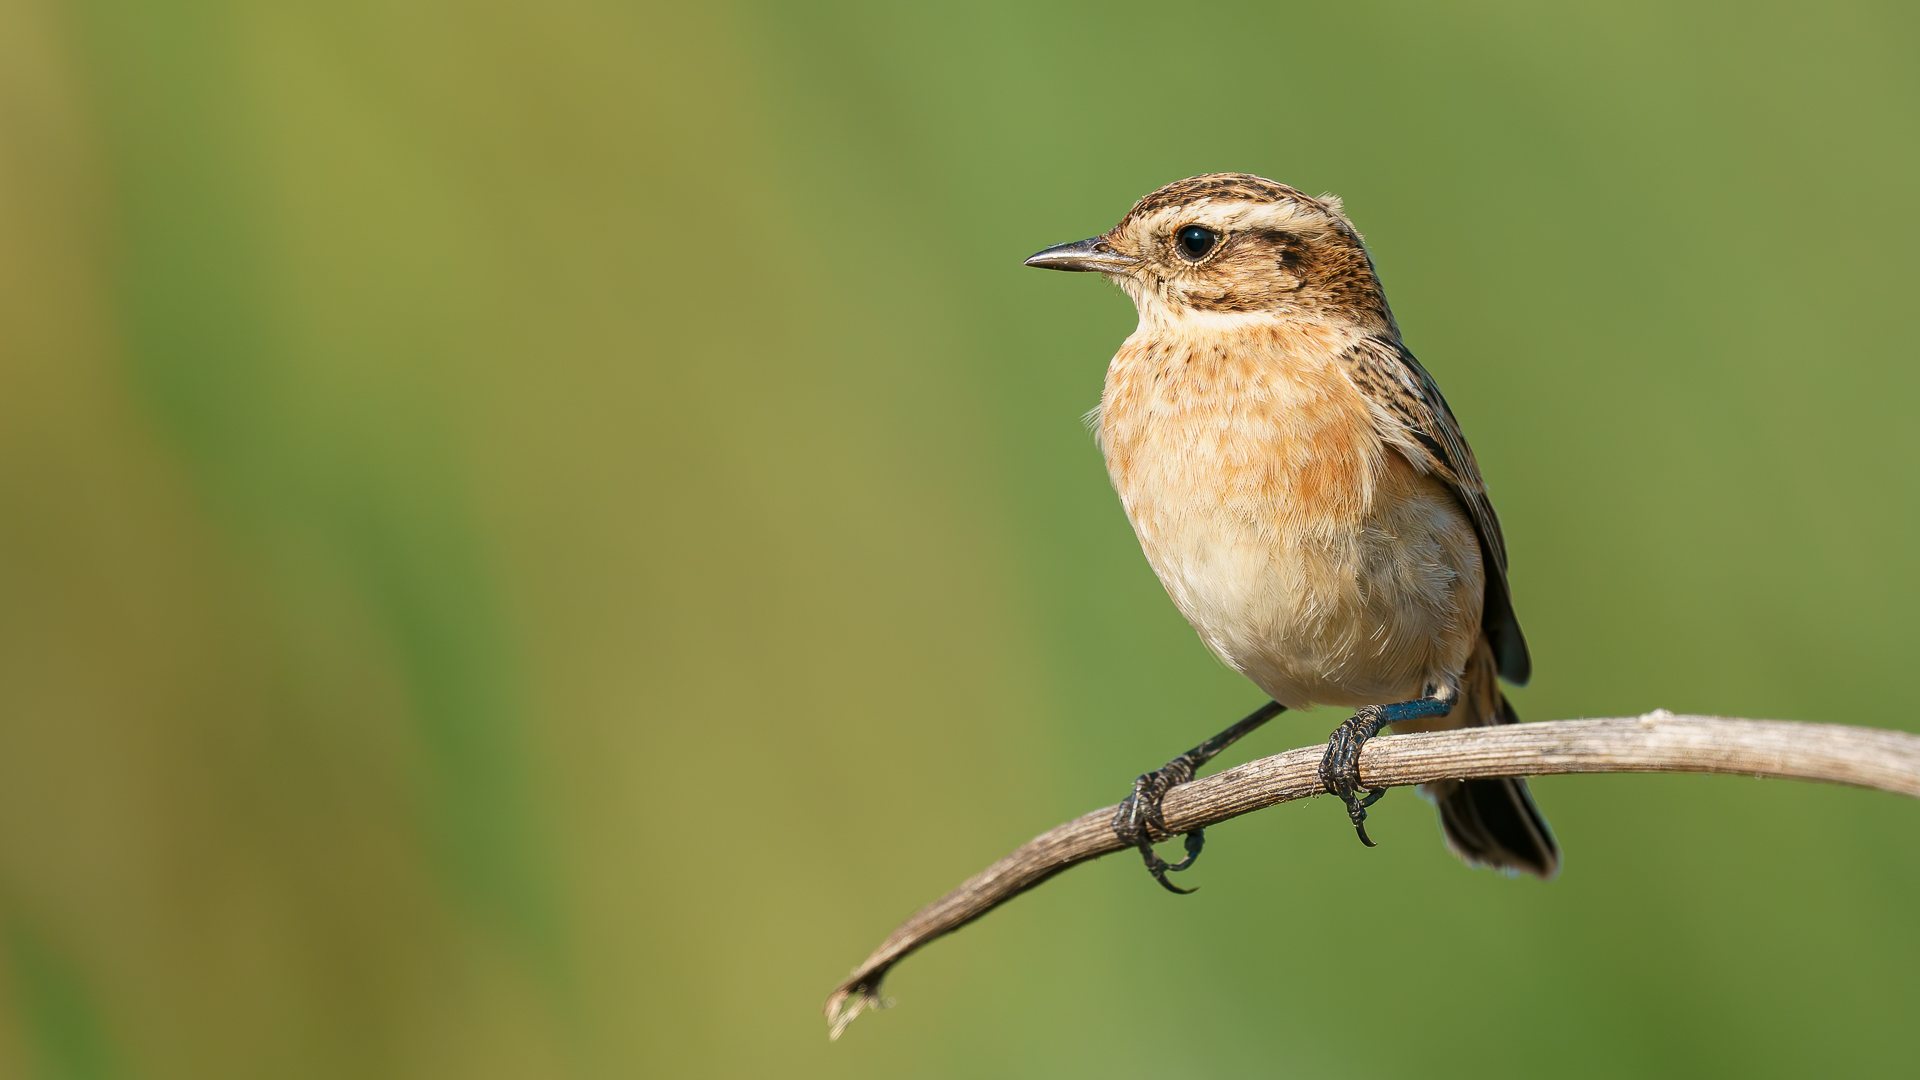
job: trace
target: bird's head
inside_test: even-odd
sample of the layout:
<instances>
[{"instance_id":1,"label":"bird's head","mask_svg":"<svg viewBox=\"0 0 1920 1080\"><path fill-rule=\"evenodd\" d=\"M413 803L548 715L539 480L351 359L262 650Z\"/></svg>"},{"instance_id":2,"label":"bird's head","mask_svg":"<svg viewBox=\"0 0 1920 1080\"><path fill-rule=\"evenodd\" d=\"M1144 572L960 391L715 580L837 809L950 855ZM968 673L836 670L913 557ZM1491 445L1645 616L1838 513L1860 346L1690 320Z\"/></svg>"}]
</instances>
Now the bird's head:
<instances>
[{"instance_id":1,"label":"bird's head","mask_svg":"<svg viewBox=\"0 0 1920 1080\"><path fill-rule=\"evenodd\" d=\"M1026 265L1058 270L1103 272L1133 297L1144 323L1204 321L1220 317L1262 317L1345 323L1371 330L1392 330L1392 318L1359 233L1346 218L1336 196L1314 198L1284 184L1247 174L1206 174L1170 184L1146 196L1112 229L1098 237L1045 249L1026 259Z\"/></svg>"}]
</instances>

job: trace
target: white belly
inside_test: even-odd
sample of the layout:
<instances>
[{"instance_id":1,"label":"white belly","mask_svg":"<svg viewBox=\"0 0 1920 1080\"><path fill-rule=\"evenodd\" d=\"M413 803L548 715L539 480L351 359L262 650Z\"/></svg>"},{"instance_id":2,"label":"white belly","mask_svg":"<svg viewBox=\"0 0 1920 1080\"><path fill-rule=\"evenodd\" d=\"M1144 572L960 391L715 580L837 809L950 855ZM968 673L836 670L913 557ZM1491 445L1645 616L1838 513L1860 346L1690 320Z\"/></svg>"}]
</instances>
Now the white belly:
<instances>
[{"instance_id":1,"label":"white belly","mask_svg":"<svg viewBox=\"0 0 1920 1080\"><path fill-rule=\"evenodd\" d=\"M1355 527L1332 530L1292 530L1245 520L1196 501L1171 513L1164 496L1155 502L1162 511L1155 522L1134 521L1147 557L1178 608L1215 654L1290 709L1318 703L1349 706L1411 700L1459 675L1471 650L1483 584L1478 545L1471 527L1449 493L1430 481Z\"/></svg>"}]
</instances>

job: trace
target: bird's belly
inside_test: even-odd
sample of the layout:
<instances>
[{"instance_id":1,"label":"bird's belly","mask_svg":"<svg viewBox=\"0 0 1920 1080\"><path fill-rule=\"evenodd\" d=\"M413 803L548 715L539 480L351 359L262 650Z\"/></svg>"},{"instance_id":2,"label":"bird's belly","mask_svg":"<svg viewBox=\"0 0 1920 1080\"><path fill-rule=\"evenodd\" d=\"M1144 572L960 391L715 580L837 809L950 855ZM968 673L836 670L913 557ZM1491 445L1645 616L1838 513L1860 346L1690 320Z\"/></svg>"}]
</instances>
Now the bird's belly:
<instances>
[{"instance_id":1,"label":"bird's belly","mask_svg":"<svg viewBox=\"0 0 1920 1080\"><path fill-rule=\"evenodd\" d=\"M1257 501L1221 496L1220 478L1203 461L1187 460L1201 476L1188 483L1161 484L1152 497L1124 498L1146 555L1176 605L1214 653L1290 709L1317 703L1346 706L1411 700L1461 672L1476 638L1484 584L1477 536L1451 493L1430 477L1418 476L1399 454L1387 450L1363 512L1347 516L1282 505L1259 510Z\"/></svg>"}]
</instances>

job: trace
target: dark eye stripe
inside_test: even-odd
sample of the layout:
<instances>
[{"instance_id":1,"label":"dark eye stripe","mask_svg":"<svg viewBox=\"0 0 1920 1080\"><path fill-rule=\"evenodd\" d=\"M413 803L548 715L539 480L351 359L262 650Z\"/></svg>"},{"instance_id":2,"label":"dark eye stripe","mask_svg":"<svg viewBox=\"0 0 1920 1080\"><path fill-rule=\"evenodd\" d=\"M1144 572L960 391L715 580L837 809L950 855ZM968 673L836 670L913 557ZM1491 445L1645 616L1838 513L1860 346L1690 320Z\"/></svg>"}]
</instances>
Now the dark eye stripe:
<instances>
[{"instance_id":1,"label":"dark eye stripe","mask_svg":"<svg viewBox=\"0 0 1920 1080\"><path fill-rule=\"evenodd\" d=\"M1218 242L1219 236L1213 230L1197 225L1189 225L1179 230L1177 237L1177 244L1180 250L1186 257L1196 260L1202 258L1212 250Z\"/></svg>"}]
</instances>

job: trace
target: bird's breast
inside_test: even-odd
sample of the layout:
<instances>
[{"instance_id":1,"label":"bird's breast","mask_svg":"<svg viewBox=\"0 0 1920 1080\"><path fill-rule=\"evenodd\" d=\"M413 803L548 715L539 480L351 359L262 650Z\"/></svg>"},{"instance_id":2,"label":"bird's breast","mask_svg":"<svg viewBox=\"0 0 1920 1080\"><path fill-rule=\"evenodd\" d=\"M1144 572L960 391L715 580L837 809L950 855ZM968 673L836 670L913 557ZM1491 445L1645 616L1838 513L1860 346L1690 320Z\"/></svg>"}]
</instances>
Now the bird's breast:
<instances>
[{"instance_id":1,"label":"bird's breast","mask_svg":"<svg viewBox=\"0 0 1920 1080\"><path fill-rule=\"evenodd\" d=\"M1331 331L1255 325L1227 333L1212 331L1136 333L1113 360L1102 399L1098 432L1111 477L1149 561L1176 604L1214 652L1289 707L1395 701L1415 697L1435 670L1464 659L1473 642L1463 629L1469 604L1476 626L1480 567L1477 537L1449 492L1380 440L1366 399L1337 365L1345 341Z\"/></svg>"},{"instance_id":2,"label":"bird's breast","mask_svg":"<svg viewBox=\"0 0 1920 1080\"><path fill-rule=\"evenodd\" d=\"M1367 403L1336 363L1340 340L1277 328L1260 332L1135 335L1123 347L1110 366L1100 409L1099 433L1110 472L1137 524L1171 525L1197 501L1248 521L1311 528L1357 522L1367 514L1385 446L1374 432Z\"/></svg>"}]
</instances>

